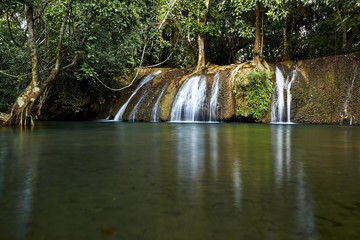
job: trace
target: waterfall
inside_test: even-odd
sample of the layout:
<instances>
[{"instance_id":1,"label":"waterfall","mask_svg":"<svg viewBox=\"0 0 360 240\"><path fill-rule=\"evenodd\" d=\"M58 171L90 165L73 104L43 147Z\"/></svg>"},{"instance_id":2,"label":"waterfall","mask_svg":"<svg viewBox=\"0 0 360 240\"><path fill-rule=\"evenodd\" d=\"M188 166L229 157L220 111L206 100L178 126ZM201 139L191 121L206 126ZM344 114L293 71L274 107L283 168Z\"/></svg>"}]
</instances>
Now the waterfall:
<instances>
[{"instance_id":1,"label":"waterfall","mask_svg":"<svg viewBox=\"0 0 360 240\"><path fill-rule=\"evenodd\" d=\"M210 110L210 117L209 121L217 121L218 117L218 103L219 85L219 73L216 73L216 74L213 81L211 94L209 112Z\"/></svg>"},{"instance_id":2,"label":"waterfall","mask_svg":"<svg viewBox=\"0 0 360 240\"><path fill-rule=\"evenodd\" d=\"M275 71L275 86L273 92L272 102L271 111L271 122L283 122L284 118L284 92L285 80L283 75L278 66L276 66Z\"/></svg>"},{"instance_id":3,"label":"waterfall","mask_svg":"<svg viewBox=\"0 0 360 240\"><path fill-rule=\"evenodd\" d=\"M130 112L128 117L128 121L136 121L136 118L137 110L139 107L139 106L147 95L148 85L145 91L138 101L135 105L131 112ZM151 82L146 83L148 84L144 84L147 85Z\"/></svg>"},{"instance_id":4,"label":"waterfall","mask_svg":"<svg viewBox=\"0 0 360 240\"><path fill-rule=\"evenodd\" d=\"M151 114L151 118L150 118L152 122L159 122L160 120L159 112L160 102L163 95L169 84L169 83L165 85L162 90L154 106L153 106Z\"/></svg>"},{"instance_id":5,"label":"waterfall","mask_svg":"<svg viewBox=\"0 0 360 240\"><path fill-rule=\"evenodd\" d=\"M287 87L287 123L291 123L291 108L292 96L290 91L291 87L292 84L295 79L296 79L297 75L298 74L296 69L292 71L292 76L290 82L286 81L288 82Z\"/></svg>"},{"instance_id":6,"label":"waterfall","mask_svg":"<svg viewBox=\"0 0 360 240\"><path fill-rule=\"evenodd\" d=\"M352 110L350 106L352 99L354 84L357 74L358 68L360 64L357 64L357 65L354 70L350 87L348 89L346 99L343 106L344 108L343 112L344 113L340 114L341 118L340 123L342 126L344 119L350 118L349 123L349 125L352 125L353 119L352 113L351 112Z\"/></svg>"},{"instance_id":7,"label":"waterfall","mask_svg":"<svg viewBox=\"0 0 360 240\"><path fill-rule=\"evenodd\" d=\"M120 109L114 118L115 121L122 120L123 120L123 115L125 111L127 106L131 100L140 89L142 86L149 82L154 78L162 72L160 71L157 72L152 74L150 74L143 79L132 94L122 107Z\"/></svg>"},{"instance_id":8,"label":"waterfall","mask_svg":"<svg viewBox=\"0 0 360 240\"><path fill-rule=\"evenodd\" d=\"M192 76L185 81L180 88L174 100L171 111L170 121L200 121L203 116L202 112L206 96L206 76Z\"/></svg>"},{"instance_id":9,"label":"waterfall","mask_svg":"<svg viewBox=\"0 0 360 240\"><path fill-rule=\"evenodd\" d=\"M297 68L290 73L285 80L285 77L277 65L275 71L275 86L273 92L271 111L271 122L273 123L291 123L291 105L292 99L291 90L291 86L293 82L296 78L298 73ZM285 117L285 107L284 90L286 90L287 97L286 100L286 118Z\"/></svg>"}]
</instances>

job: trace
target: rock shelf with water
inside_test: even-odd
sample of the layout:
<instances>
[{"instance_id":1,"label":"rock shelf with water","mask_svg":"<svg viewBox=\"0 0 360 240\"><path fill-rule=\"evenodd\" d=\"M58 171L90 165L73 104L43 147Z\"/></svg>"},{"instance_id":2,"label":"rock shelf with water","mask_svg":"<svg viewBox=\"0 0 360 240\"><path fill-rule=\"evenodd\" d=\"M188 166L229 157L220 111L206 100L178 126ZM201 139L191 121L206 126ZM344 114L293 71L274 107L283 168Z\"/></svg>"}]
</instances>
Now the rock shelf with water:
<instances>
[{"instance_id":1,"label":"rock shelf with water","mask_svg":"<svg viewBox=\"0 0 360 240\"><path fill-rule=\"evenodd\" d=\"M234 93L234 80L231 73L240 65L216 66L211 65L199 72L195 73L179 69L141 69L141 76L131 87L124 91L112 102L113 97L107 101L103 105L99 105L99 100L90 96L84 101L80 112L70 114L49 101L43 108L39 120L62 119L105 119L108 115L110 120L139 121L198 121L241 121L297 123L356 125L360 123L360 52L349 54L301 61L297 62L297 70L294 62L282 62L269 66L274 73L272 103L268 107L268 115L263 119L251 119L244 116L236 116L236 106L237 100ZM198 82L190 79L201 78L206 89L200 90L180 104L179 98L185 88L193 91ZM145 79L147 75L154 74L160 70L163 72L157 74L143 86L139 87L141 82ZM190 108L195 109L195 117L188 119L184 116L190 112ZM240 71L247 72L252 71L251 66L243 65L248 69L240 69ZM282 76L283 82L279 83L276 78ZM180 118L171 118L177 112ZM188 81L192 81L192 85L186 86Z\"/></svg>"}]
</instances>

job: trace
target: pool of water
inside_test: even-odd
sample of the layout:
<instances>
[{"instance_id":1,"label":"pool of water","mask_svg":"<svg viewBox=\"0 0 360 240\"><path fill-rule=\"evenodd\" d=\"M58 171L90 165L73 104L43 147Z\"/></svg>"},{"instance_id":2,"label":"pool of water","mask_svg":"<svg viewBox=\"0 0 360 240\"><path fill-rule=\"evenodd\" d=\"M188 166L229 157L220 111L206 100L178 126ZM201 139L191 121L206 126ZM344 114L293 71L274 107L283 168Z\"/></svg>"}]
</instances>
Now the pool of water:
<instances>
[{"instance_id":1,"label":"pool of water","mask_svg":"<svg viewBox=\"0 0 360 240\"><path fill-rule=\"evenodd\" d=\"M342 126L235 124L87 122L51 122L39 123L32 129L0 128L0 239L68 240L93 239L293 239L360 239L360 127Z\"/></svg>"}]
</instances>

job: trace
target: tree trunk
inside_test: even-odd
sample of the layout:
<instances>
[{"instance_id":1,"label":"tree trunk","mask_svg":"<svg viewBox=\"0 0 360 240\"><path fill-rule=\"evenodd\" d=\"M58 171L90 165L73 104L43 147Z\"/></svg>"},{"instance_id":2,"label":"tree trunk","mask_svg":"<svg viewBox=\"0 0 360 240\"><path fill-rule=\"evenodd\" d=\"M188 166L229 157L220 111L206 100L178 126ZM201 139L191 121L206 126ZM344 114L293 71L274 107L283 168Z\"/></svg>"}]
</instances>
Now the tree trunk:
<instances>
[{"instance_id":1,"label":"tree trunk","mask_svg":"<svg viewBox=\"0 0 360 240\"><path fill-rule=\"evenodd\" d=\"M259 54L261 59L262 57L264 42L264 14L265 12L262 6L261 9L261 35L260 48L260 52Z\"/></svg>"},{"instance_id":2,"label":"tree trunk","mask_svg":"<svg viewBox=\"0 0 360 240\"><path fill-rule=\"evenodd\" d=\"M24 4L24 12L27 26L28 30L28 42L31 60L31 67L32 79L30 83L23 93L18 97L11 111L9 119L6 122L6 124L13 125L18 125L22 126L29 125L34 125L32 113L32 103L38 99L40 90L39 86L40 82L39 68L38 53L34 28L33 6L28 2Z\"/></svg>"},{"instance_id":3,"label":"tree trunk","mask_svg":"<svg viewBox=\"0 0 360 240\"><path fill-rule=\"evenodd\" d=\"M197 66L195 71L197 71L204 67L206 63L205 58L204 41L204 37L202 33L200 31L198 34L198 59ZM207 14L207 12L209 8L210 0L205 0L206 10L206 12L202 20L200 17L200 4L199 6L199 10L197 22L200 24L200 23L205 26L206 22Z\"/></svg>"},{"instance_id":4,"label":"tree trunk","mask_svg":"<svg viewBox=\"0 0 360 240\"><path fill-rule=\"evenodd\" d=\"M341 12L339 7L339 3L338 0L335 0L335 5L336 11L338 15L340 22L342 33L342 50L345 51L347 46L347 28L345 20L344 22L344 17L346 17L346 11L347 10L343 9L343 15Z\"/></svg>"},{"instance_id":5,"label":"tree trunk","mask_svg":"<svg viewBox=\"0 0 360 240\"><path fill-rule=\"evenodd\" d=\"M283 28L283 42L284 46L283 46L284 48L282 60L285 61L289 61L290 59L290 51L288 39L287 35L287 31L286 22Z\"/></svg>"},{"instance_id":6,"label":"tree trunk","mask_svg":"<svg viewBox=\"0 0 360 240\"><path fill-rule=\"evenodd\" d=\"M204 39L203 34L199 33L198 36L198 60L196 70L197 71L206 65L205 59L204 44Z\"/></svg>"},{"instance_id":7,"label":"tree trunk","mask_svg":"<svg viewBox=\"0 0 360 240\"><path fill-rule=\"evenodd\" d=\"M34 81L31 81L31 82L25 90L17 99L12 109L9 117L6 122L7 125L17 125L21 126L34 125L34 118L32 110L33 103L39 98L40 88L34 84Z\"/></svg>"},{"instance_id":8,"label":"tree trunk","mask_svg":"<svg viewBox=\"0 0 360 240\"><path fill-rule=\"evenodd\" d=\"M29 3L25 3L24 7L24 11L28 30L28 39L29 49L31 58L31 62L32 82L34 86L34 87L38 87L40 81L39 68L38 53L34 28L34 27L33 6Z\"/></svg>"},{"instance_id":9,"label":"tree trunk","mask_svg":"<svg viewBox=\"0 0 360 240\"><path fill-rule=\"evenodd\" d=\"M256 21L255 24L255 33L254 52L254 63L257 67L261 65L261 25L260 21L261 21L260 17L261 13L261 6L259 1L256 2L257 6L255 12Z\"/></svg>"},{"instance_id":10,"label":"tree trunk","mask_svg":"<svg viewBox=\"0 0 360 240\"><path fill-rule=\"evenodd\" d=\"M31 60L31 64L32 80L25 90L17 99L12 109L10 114L5 122L8 125L17 125L21 126L34 125L34 121L37 113L33 107L38 103L38 100L47 88L51 82L61 70L64 70L75 65L78 57L77 53L72 63L61 69L60 70L62 44L68 16L72 2L71 0L67 6L59 33L59 39L55 64L53 69L48 77L41 84L40 81L39 68L38 53L35 34L33 8L30 2L24 2L24 10L26 22L28 30L28 41Z\"/></svg>"},{"instance_id":11,"label":"tree trunk","mask_svg":"<svg viewBox=\"0 0 360 240\"><path fill-rule=\"evenodd\" d=\"M347 29L345 21L344 23L343 21L341 25L342 27L342 50L345 51L347 47Z\"/></svg>"}]
</instances>

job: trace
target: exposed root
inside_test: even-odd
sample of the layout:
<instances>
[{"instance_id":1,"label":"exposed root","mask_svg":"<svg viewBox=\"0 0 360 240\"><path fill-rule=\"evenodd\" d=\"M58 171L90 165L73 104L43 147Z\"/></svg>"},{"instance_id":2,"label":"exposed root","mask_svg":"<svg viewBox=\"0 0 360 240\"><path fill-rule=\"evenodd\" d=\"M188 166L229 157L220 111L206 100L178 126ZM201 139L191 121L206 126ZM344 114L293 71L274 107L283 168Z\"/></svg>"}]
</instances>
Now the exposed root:
<instances>
[{"instance_id":1,"label":"exposed root","mask_svg":"<svg viewBox=\"0 0 360 240\"><path fill-rule=\"evenodd\" d=\"M34 118L31 113L32 113L32 108L31 101L27 101L22 107L18 107L17 103L16 102L10 114L7 115L4 119L4 125L15 126L23 127L28 126L33 126L34 124Z\"/></svg>"},{"instance_id":2,"label":"exposed root","mask_svg":"<svg viewBox=\"0 0 360 240\"><path fill-rule=\"evenodd\" d=\"M0 112L0 124L5 124L10 116L9 114L3 113Z\"/></svg>"},{"instance_id":3,"label":"exposed root","mask_svg":"<svg viewBox=\"0 0 360 240\"><path fill-rule=\"evenodd\" d=\"M253 61L249 61L242 63L236 66L236 68L231 72L230 79L231 79L233 84L234 84L237 76L238 76L240 69L244 68L248 68L255 67L255 64L254 66Z\"/></svg>"},{"instance_id":4,"label":"exposed root","mask_svg":"<svg viewBox=\"0 0 360 240\"><path fill-rule=\"evenodd\" d=\"M267 62L264 60L263 59L262 63L265 68L267 71L271 71L271 69Z\"/></svg>"},{"instance_id":5,"label":"exposed root","mask_svg":"<svg viewBox=\"0 0 360 240\"><path fill-rule=\"evenodd\" d=\"M37 107L37 113L35 117L36 120L38 116L41 115L41 111L42 107L48 96L50 91L50 87L49 87L45 89L43 94L39 99L39 103Z\"/></svg>"}]
</instances>

